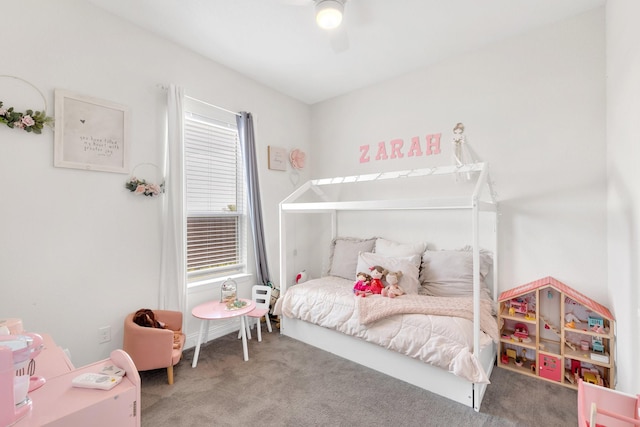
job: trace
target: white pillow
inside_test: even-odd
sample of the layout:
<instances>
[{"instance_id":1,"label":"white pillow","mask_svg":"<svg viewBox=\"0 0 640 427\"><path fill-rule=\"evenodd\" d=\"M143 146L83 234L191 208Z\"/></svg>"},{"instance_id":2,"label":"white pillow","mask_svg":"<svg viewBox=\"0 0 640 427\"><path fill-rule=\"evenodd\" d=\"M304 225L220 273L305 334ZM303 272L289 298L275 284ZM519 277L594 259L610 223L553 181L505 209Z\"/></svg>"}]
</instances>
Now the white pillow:
<instances>
[{"instance_id":1,"label":"white pillow","mask_svg":"<svg viewBox=\"0 0 640 427\"><path fill-rule=\"evenodd\" d=\"M426 249L427 243L403 244L382 238L377 238L375 245L375 253L388 257L405 257L417 255L421 256ZM418 262L417 267L421 266Z\"/></svg>"},{"instance_id":2,"label":"white pillow","mask_svg":"<svg viewBox=\"0 0 640 427\"><path fill-rule=\"evenodd\" d=\"M356 268L359 253L364 251L368 252L373 250L375 243L375 238L367 239L363 239L347 237L335 238L332 243L329 262L330 267L328 273L328 275L342 277L351 280L355 280L356 272Z\"/></svg>"},{"instance_id":3,"label":"white pillow","mask_svg":"<svg viewBox=\"0 0 640 427\"><path fill-rule=\"evenodd\" d=\"M425 251L422 258L422 266L420 276L421 288L419 294L446 297L454 297L473 296L473 251L466 249L456 250ZM490 252L482 250L480 254L480 277L481 297L490 299L489 290L485 282L485 278L489 272L492 264L492 258Z\"/></svg>"},{"instance_id":4,"label":"white pillow","mask_svg":"<svg viewBox=\"0 0 640 427\"><path fill-rule=\"evenodd\" d=\"M371 267L378 265L389 271L402 271L403 274L399 281L399 286L408 294L417 294L420 285L419 280L419 271L416 265L420 262L420 257L416 255L408 257L386 257L376 253L366 252L361 252L358 258L357 267L357 272L364 272L369 273Z\"/></svg>"}]
</instances>

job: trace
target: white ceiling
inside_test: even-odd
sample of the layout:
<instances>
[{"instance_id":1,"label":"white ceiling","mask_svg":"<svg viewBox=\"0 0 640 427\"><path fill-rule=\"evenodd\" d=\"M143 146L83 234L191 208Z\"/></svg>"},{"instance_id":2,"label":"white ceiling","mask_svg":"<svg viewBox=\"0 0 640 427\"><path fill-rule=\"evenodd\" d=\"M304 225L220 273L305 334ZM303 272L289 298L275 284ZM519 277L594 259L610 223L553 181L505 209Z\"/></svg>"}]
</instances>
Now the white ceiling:
<instances>
[{"instance_id":1,"label":"white ceiling","mask_svg":"<svg viewBox=\"0 0 640 427\"><path fill-rule=\"evenodd\" d=\"M347 0L343 24L349 48L338 52L334 50L328 34L315 25L313 0L88 0L93 4L124 18L141 27L191 49L274 89L306 103L311 104L433 64L450 56L474 50L482 46L604 5L606 0Z\"/></svg>"}]
</instances>

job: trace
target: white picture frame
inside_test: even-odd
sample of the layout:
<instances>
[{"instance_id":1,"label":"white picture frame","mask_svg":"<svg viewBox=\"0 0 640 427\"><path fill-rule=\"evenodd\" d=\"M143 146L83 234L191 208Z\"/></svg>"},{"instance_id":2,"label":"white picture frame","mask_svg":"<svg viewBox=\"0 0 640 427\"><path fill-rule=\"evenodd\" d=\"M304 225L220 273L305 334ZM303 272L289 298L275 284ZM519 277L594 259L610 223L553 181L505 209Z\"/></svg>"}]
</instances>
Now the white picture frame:
<instances>
[{"instance_id":1,"label":"white picture frame","mask_svg":"<svg viewBox=\"0 0 640 427\"><path fill-rule=\"evenodd\" d=\"M55 127L54 150L54 166L59 167L129 174L129 136L130 114L128 107L113 102L73 93L65 90L55 89Z\"/></svg>"}]
</instances>

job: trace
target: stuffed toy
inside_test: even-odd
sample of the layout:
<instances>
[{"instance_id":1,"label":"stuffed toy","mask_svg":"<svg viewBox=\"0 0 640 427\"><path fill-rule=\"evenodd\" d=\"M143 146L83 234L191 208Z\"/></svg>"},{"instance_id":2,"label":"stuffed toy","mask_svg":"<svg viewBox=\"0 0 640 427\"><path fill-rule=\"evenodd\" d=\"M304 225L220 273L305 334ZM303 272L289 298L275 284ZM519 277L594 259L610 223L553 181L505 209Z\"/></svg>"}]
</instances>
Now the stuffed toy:
<instances>
[{"instance_id":1,"label":"stuffed toy","mask_svg":"<svg viewBox=\"0 0 640 427\"><path fill-rule=\"evenodd\" d=\"M147 327L163 329L168 329L164 323L157 320L153 311L149 309L143 308L145 309L140 309L134 314L133 318L133 322L143 327ZM180 340L182 333L174 331L173 348L176 349L180 348Z\"/></svg>"},{"instance_id":2,"label":"stuffed toy","mask_svg":"<svg viewBox=\"0 0 640 427\"><path fill-rule=\"evenodd\" d=\"M394 272L390 272L386 274L386 281L389 285L382 290L382 295L392 298L405 294L404 290L400 287L398 283L403 274L402 271L398 271Z\"/></svg>"},{"instance_id":3,"label":"stuffed toy","mask_svg":"<svg viewBox=\"0 0 640 427\"><path fill-rule=\"evenodd\" d=\"M388 272L387 270L380 266L374 266L370 268L371 273L370 290L370 294L381 294L384 287L382 281Z\"/></svg>"},{"instance_id":4,"label":"stuffed toy","mask_svg":"<svg viewBox=\"0 0 640 427\"><path fill-rule=\"evenodd\" d=\"M133 322L143 327L149 327L165 329L165 325L161 322L157 321L155 317L155 313L149 309L140 309L133 315Z\"/></svg>"},{"instance_id":5,"label":"stuffed toy","mask_svg":"<svg viewBox=\"0 0 640 427\"><path fill-rule=\"evenodd\" d=\"M296 284L298 284L306 282L309 278L308 274L307 274L306 270L302 270L301 272L297 274L296 279Z\"/></svg>"},{"instance_id":6,"label":"stuffed toy","mask_svg":"<svg viewBox=\"0 0 640 427\"><path fill-rule=\"evenodd\" d=\"M358 272L356 276L356 281L354 282L354 286L353 291L356 296L365 296L368 291L369 291L370 285L371 276L364 272Z\"/></svg>"}]
</instances>

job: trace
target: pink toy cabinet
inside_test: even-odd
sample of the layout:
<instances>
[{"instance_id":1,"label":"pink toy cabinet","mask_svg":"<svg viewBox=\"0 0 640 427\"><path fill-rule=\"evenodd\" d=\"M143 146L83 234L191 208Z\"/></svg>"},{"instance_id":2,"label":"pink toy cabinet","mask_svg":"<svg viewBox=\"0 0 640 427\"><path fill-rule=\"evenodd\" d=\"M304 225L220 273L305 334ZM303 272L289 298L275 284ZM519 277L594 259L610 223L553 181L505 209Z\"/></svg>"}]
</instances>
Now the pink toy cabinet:
<instances>
[{"instance_id":1,"label":"pink toy cabinet","mask_svg":"<svg viewBox=\"0 0 640 427\"><path fill-rule=\"evenodd\" d=\"M559 358L551 355L540 353L539 356L538 368L539 374L542 377L550 380L559 382L561 379L563 370L563 366Z\"/></svg>"}]
</instances>

